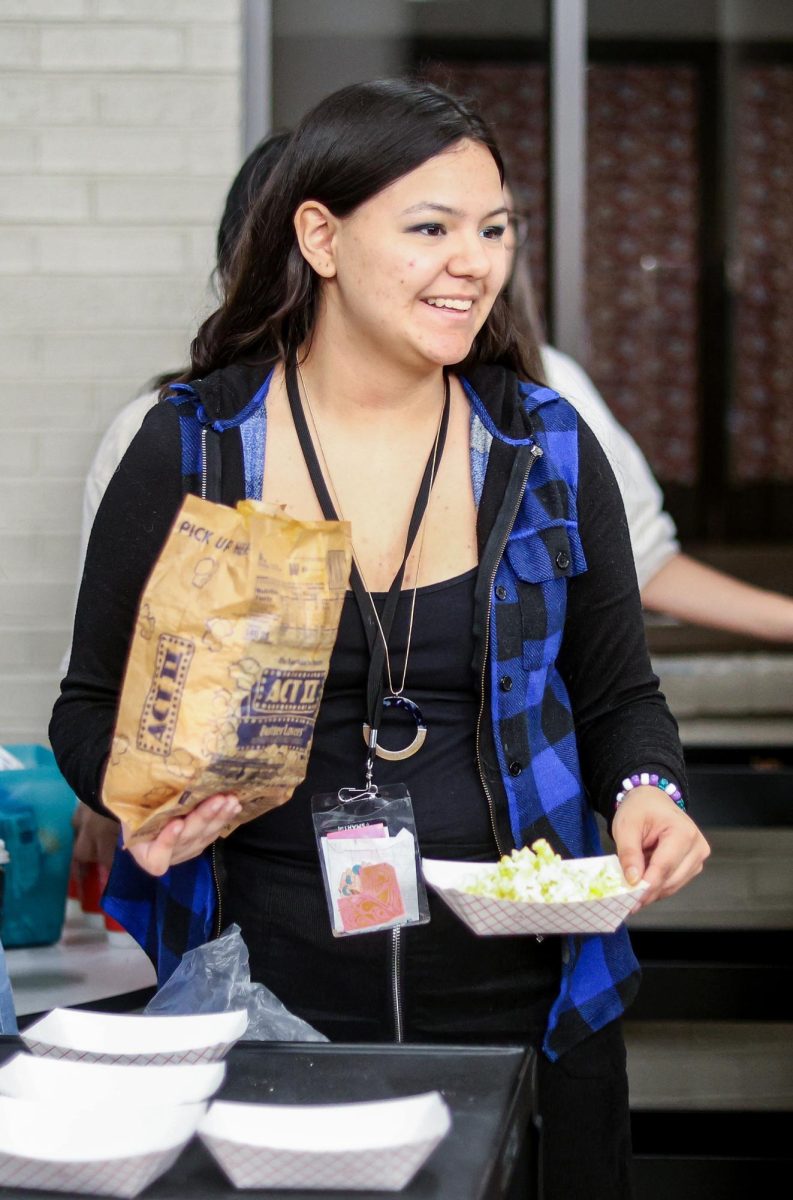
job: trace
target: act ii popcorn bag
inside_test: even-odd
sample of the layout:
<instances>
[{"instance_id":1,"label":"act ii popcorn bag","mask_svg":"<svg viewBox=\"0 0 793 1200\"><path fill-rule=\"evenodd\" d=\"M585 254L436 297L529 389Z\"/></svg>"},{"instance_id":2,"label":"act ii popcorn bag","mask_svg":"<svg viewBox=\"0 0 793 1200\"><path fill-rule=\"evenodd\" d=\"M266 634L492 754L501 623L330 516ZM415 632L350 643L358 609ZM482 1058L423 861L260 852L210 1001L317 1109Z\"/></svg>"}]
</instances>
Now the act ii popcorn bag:
<instances>
[{"instance_id":1,"label":"act ii popcorn bag","mask_svg":"<svg viewBox=\"0 0 793 1200\"><path fill-rule=\"evenodd\" d=\"M187 495L143 592L129 653L113 741L103 787L103 803L129 826L129 843L152 839L173 816L182 816L212 794L234 791L243 809L223 833L287 801L305 775L314 728L351 567L350 527L344 522L298 521L269 505L247 500L232 508Z\"/></svg>"}]
</instances>

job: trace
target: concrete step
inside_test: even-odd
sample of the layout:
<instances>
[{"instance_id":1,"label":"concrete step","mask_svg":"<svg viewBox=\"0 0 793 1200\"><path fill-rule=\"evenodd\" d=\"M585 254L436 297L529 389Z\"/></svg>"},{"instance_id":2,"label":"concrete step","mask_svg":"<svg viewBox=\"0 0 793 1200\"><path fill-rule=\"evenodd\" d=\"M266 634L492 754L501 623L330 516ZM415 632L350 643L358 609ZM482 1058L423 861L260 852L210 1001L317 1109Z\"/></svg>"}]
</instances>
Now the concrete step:
<instances>
[{"instance_id":1,"label":"concrete step","mask_svg":"<svg viewBox=\"0 0 793 1200\"><path fill-rule=\"evenodd\" d=\"M705 1021L633 1021L627 1019L625 1027L632 1110L661 1112L680 1110L717 1113L752 1112L793 1113L793 1022Z\"/></svg>"},{"instance_id":2,"label":"concrete step","mask_svg":"<svg viewBox=\"0 0 793 1200\"><path fill-rule=\"evenodd\" d=\"M793 929L793 829L787 828L715 828L704 830L713 851L703 872L676 895L643 909L628 921L629 930L713 930ZM610 852L611 844L604 842Z\"/></svg>"}]
</instances>

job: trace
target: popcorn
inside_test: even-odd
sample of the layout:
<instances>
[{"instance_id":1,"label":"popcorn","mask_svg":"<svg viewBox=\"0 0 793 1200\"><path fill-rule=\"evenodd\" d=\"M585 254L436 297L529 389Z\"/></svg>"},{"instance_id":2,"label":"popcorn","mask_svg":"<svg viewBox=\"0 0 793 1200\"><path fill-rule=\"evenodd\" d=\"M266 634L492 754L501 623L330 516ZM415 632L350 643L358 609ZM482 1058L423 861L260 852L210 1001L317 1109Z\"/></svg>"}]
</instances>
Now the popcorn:
<instances>
[{"instance_id":1,"label":"popcorn","mask_svg":"<svg viewBox=\"0 0 793 1200\"><path fill-rule=\"evenodd\" d=\"M480 873L465 884L462 890L470 894L487 896L495 899L522 902L547 902L560 903L599 899L624 893L630 890L614 857L604 858L604 866L593 875L577 866L576 860L563 860L551 847L545 839L538 839L532 846L512 851L510 855L504 857L488 871Z\"/></svg>"}]
</instances>

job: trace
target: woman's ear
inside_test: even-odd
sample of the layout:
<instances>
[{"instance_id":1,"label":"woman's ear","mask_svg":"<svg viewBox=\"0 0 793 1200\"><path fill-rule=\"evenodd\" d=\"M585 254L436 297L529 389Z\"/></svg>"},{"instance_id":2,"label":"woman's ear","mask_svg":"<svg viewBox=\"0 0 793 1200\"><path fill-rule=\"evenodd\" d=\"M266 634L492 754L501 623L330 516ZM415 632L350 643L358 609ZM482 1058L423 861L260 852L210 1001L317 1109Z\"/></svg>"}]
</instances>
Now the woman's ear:
<instances>
[{"instance_id":1,"label":"woman's ear","mask_svg":"<svg viewBox=\"0 0 793 1200\"><path fill-rule=\"evenodd\" d=\"M294 226L299 247L303 256L316 273L327 280L337 275L334 253L334 239L336 220L328 208L317 201L308 200L302 203L297 210L294 217Z\"/></svg>"}]
</instances>

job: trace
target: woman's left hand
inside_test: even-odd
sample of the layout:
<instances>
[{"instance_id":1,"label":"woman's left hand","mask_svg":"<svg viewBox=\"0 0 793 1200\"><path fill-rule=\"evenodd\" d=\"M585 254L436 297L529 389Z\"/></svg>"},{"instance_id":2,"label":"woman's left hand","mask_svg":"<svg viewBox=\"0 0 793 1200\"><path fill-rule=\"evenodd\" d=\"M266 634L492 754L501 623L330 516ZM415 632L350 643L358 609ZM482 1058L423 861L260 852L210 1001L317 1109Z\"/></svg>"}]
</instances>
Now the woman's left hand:
<instances>
[{"instance_id":1,"label":"woman's left hand","mask_svg":"<svg viewBox=\"0 0 793 1200\"><path fill-rule=\"evenodd\" d=\"M613 820L612 833L623 872L628 882L633 885L643 878L650 886L633 912L657 900L671 896L701 872L710 851L708 843L693 820L677 806L671 798L653 786L638 786L626 795Z\"/></svg>"}]
</instances>

